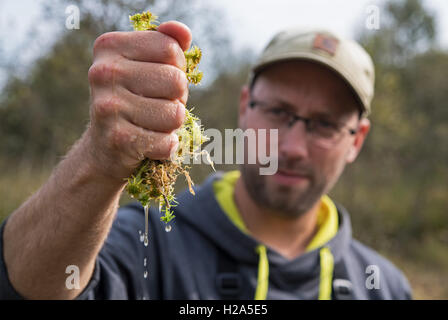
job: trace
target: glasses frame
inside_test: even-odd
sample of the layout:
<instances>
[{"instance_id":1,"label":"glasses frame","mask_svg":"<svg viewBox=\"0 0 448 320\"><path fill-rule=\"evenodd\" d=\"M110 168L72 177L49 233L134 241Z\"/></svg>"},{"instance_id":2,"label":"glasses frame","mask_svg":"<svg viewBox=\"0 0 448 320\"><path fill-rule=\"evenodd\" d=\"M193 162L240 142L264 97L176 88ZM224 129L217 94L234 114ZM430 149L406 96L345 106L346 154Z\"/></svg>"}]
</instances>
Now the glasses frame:
<instances>
[{"instance_id":1,"label":"glasses frame","mask_svg":"<svg viewBox=\"0 0 448 320\"><path fill-rule=\"evenodd\" d=\"M289 119L287 123L287 127L290 128L298 121L302 121L304 122L307 133L313 133L313 123L323 122L322 120L314 119L301 116L289 111L284 107L283 110ZM354 135L358 132L359 128L355 129L351 128L346 124L338 122L331 122L333 124L338 127L337 130L337 135L342 137L343 131L346 130L350 135ZM266 103L252 99L248 103L249 108L253 109L257 106L264 106L269 107L270 105ZM341 140L337 138L335 143ZM329 122L331 121L327 121L325 122Z\"/></svg>"}]
</instances>

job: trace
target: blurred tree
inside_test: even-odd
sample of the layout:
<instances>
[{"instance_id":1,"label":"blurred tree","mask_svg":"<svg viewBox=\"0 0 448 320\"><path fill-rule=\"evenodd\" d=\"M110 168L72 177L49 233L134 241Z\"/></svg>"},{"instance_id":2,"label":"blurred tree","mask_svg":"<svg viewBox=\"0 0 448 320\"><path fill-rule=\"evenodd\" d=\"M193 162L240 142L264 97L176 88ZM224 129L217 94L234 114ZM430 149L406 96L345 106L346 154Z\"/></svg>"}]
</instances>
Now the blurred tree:
<instances>
[{"instance_id":1,"label":"blurred tree","mask_svg":"<svg viewBox=\"0 0 448 320\"><path fill-rule=\"evenodd\" d=\"M55 161L55 156L62 156L70 145L79 137L88 121L88 108L89 92L87 74L92 58L91 51L95 38L104 32L116 30L131 30L128 16L134 12L146 10L151 6L151 10L159 15L161 21L177 19L189 25L192 30L197 43L202 47L215 49L204 52L205 65L200 63L208 78L212 80L224 67L223 56L230 57L232 50L230 39L223 29L219 27L222 17L220 13L195 0L187 2L177 0L163 1L152 1L104 0L95 2L82 0L76 3L80 10L81 23L79 30L63 30L55 33L59 38L49 52L38 59L24 77L11 72L5 87L0 95L0 154L14 161L31 158ZM71 1L46 4L44 19L60 20L61 29L65 26L65 8ZM197 28L199 35L194 33Z\"/></svg>"},{"instance_id":2,"label":"blurred tree","mask_svg":"<svg viewBox=\"0 0 448 320\"><path fill-rule=\"evenodd\" d=\"M373 126L359 159L348 169L332 193L333 197L352 212L355 236L383 252L423 261L425 267L416 271L416 277L437 265L446 273L448 269L448 217L445 213L448 202L448 143L448 84L444 78L448 67L448 53L436 47L437 32L434 15L417 0L389 0L382 7L380 30L375 31L362 28L358 38L371 54L375 63L377 79L371 118ZM73 1L64 0L47 6L44 11L48 20L58 20L61 27L54 45L23 77L12 69L6 86L0 96L0 165L6 161L15 166L19 160L33 162L50 161L49 167L80 135L88 121L88 106L89 92L87 74L91 61L91 49L95 38L103 32L118 30L131 30L127 15L149 8L160 16L161 21L176 19L186 23L193 31L194 41L204 50L204 58L200 66L205 74L205 84L191 89L188 106L194 107L205 128L236 128L239 90L246 80L249 63L253 57L252 52L234 52L230 35L226 34L223 17L199 0L186 1L174 0L159 1L125 0L76 1L81 13L81 29L72 31L64 30L65 21L64 8ZM0 220L8 214L42 183L50 169L22 170L20 166L11 171L10 164L0 177ZM198 183L211 171L211 167L193 166L193 179ZM218 169L229 170L237 166L218 166ZM442 277L437 277L435 282L443 284ZM178 189L186 187L179 183Z\"/></svg>"},{"instance_id":3,"label":"blurred tree","mask_svg":"<svg viewBox=\"0 0 448 320\"><path fill-rule=\"evenodd\" d=\"M428 238L438 239L448 244L446 233L448 229L448 218L443 210L448 204L448 171L447 167L448 153L446 142L448 137L448 113L446 103L448 99L448 84L444 79L448 64L448 52L436 49L436 40L435 16L417 0L397 1L393 0L385 3L382 13L381 27L379 31L365 30L357 37L372 56L375 63L376 73L376 94L373 103L371 119L373 124L371 133L359 160L346 173L334 193L355 212L353 219L361 239L382 248L409 249L411 241L417 244ZM368 224L370 232L363 232Z\"/></svg>"},{"instance_id":4,"label":"blurred tree","mask_svg":"<svg viewBox=\"0 0 448 320\"><path fill-rule=\"evenodd\" d=\"M385 3L381 11L380 30L372 30L362 29L358 37L360 41L374 57L374 61L378 64L386 66L404 66L408 60L417 54L426 51L434 46L436 42L436 34L435 15L424 7L421 0L391 0Z\"/></svg>"}]
</instances>

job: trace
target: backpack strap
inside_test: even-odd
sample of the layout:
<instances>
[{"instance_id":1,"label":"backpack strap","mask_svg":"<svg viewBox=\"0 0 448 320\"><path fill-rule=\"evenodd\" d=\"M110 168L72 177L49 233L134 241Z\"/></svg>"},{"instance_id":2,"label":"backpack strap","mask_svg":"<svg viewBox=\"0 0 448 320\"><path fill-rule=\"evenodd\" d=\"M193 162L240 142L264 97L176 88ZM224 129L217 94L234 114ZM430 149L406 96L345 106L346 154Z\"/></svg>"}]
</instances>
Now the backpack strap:
<instances>
[{"instance_id":1,"label":"backpack strap","mask_svg":"<svg viewBox=\"0 0 448 320\"><path fill-rule=\"evenodd\" d=\"M354 300L353 291L353 287L351 282L349 279L347 269L344 260L343 260L334 266L333 282L332 299L337 300Z\"/></svg>"},{"instance_id":2,"label":"backpack strap","mask_svg":"<svg viewBox=\"0 0 448 320\"><path fill-rule=\"evenodd\" d=\"M218 261L216 281L215 281L217 290L222 299L230 300L241 299L242 286L243 284L242 277L238 270L238 264L235 259L234 259L227 254L220 250L218 252Z\"/></svg>"}]
</instances>

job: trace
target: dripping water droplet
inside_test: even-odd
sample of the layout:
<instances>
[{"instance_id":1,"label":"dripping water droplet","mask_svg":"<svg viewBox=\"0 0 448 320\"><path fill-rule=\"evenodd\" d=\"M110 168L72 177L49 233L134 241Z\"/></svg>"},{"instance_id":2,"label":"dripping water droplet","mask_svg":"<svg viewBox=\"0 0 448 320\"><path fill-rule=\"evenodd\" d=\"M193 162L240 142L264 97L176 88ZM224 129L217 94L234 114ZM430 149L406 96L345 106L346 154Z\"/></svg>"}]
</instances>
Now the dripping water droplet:
<instances>
[{"instance_id":1,"label":"dripping water droplet","mask_svg":"<svg viewBox=\"0 0 448 320\"><path fill-rule=\"evenodd\" d=\"M148 238L148 219L149 207L147 204L145 207L144 205L145 219L145 228L144 237L144 241L143 241L145 246L148 246L149 241Z\"/></svg>"},{"instance_id":2,"label":"dripping water droplet","mask_svg":"<svg viewBox=\"0 0 448 320\"><path fill-rule=\"evenodd\" d=\"M165 226L165 231L168 232L170 232L172 228L172 226L168 224Z\"/></svg>"},{"instance_id":3,"label":"dripping water droplet","mask_svg":"<svg viewBox=\"0 0 448 320\"><path fill-rule=\"evenodd\" d=\"M148 273L145 269L143 276L146 280L146 277L147 279Z\"/></svg>"},{"instance_id":4,"label":"dripping water droplet","mask_svg":"<svg viewBox=\"0 0 448 320\"><path fill-rule=\"evenodd\" d=\"M143 264L146 268L147 262L147 258L144 258L144 264Z\"/></svg>"},{"instance_id":5,"label":"dripping water droplet","mask_svg":"<svg viewBox=\"0 0 448 320\"><path fill-rule=\"evenodd\" d=\"M143 242L144 240L144 236L141 230L139 230L139 238L140 242Z\"/></svg>"}]
</instances>

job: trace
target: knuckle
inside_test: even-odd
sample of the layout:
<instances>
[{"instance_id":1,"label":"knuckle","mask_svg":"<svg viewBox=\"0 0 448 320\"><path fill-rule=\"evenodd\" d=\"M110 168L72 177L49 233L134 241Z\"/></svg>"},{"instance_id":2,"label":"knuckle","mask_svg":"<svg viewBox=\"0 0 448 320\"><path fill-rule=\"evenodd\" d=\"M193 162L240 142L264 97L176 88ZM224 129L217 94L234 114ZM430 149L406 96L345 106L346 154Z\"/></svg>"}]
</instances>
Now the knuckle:
<instances>
[{"instance_id":1,"label":"knuckle","mask_svg":"<svg viewBox=\"0 0 448 320\"><path fill-rule=\"evenodd\" d=\"M118 127L114 128L116 129L112 129L112 131L110 135L110 143L114 149L121 149L126 145L128 144L129 138L129 133L125 130Z\"/></svg>"},{"instance_id":2,"label":"knuckle","mask_svg":"<svg viewBox=\"0 0 448 320\"><path fill-rule=\"evenodd\" d=\"M115 47L115 45L117 41L119 36L119 32L109 32L101 35L95 40L93 48L94 55L98 54L98 52L105 49L109 49Z\"/></svg>"},{"instance_id":3,"label":"knuckle","mask_svg":"<svg viewBox=\"0 0 448 320\"><path fill-rule=\"evenodd\" d=\"M98 119L104 119L108 117L113 114L117 113L120 107L120 100L116 97L113 96L111 97L99 99L93 103L95 116Z\"/></svg>"},{"instance_id":4,"label":"knuckle","mask_svg":"<svg viewBox=\"0 0 448 320\"><path fill-rule=\"evenodd\" d=\"M116 62L107 62L109 63L102 62L94 63L90 68L88 72L88 78L90 83L95 83L102 84L107 83L119 74L120 74L120 70Z\"/></svg>"},{"instance_id":5,"label":"knuckle","mask_svg":"<svg viewBox=\"0 0 448 320\"><path fill-rule=\"evenodd\" d=\"M99 77L99 74L100 72L98 64L95 63L89 68L88 73L88 79L90 83L96 83Z\"/></svg>"}]
</instances>

